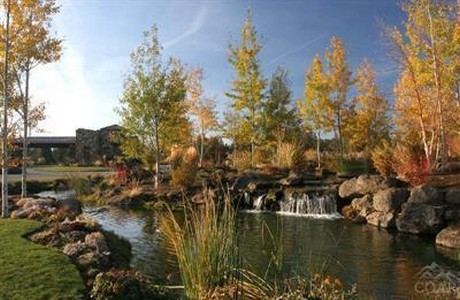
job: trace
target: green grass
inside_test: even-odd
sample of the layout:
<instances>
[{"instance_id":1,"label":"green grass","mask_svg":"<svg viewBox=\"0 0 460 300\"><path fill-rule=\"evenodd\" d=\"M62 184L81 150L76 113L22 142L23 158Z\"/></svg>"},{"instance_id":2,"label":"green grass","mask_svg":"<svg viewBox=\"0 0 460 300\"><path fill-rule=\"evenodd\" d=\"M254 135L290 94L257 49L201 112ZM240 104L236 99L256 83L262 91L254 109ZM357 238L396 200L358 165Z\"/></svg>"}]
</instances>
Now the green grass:
<instances>
[{"instance_id":1,"label":"green grass","mask_svg":"<svg viewBox=\"0 0 460 300\"><path fill-rule=\"evenodd\" d=\"M41 227L42 223L36 221L15 219L0 219L0 238L1 242L0 253L0 299L6 299L11 300L18 299L75 299L80 295L85 294L85 288L81 278L77 269L66 256L55 249L38 245L24 238L23 235Z\"/></svg>"},{"instance_id":2,"label":"green grass","mask_svg":"<svg viewBox=\"0 0 460 300\"><path fill-rule=\"evenodd\" d=\"M57 166L54 165L50 166L45 166L33 167L32 169L36 171L45 172L108 172L113 171L113 169L106 167L86 166L87 167L75 166Z\"/></svg>"}]
</instances>

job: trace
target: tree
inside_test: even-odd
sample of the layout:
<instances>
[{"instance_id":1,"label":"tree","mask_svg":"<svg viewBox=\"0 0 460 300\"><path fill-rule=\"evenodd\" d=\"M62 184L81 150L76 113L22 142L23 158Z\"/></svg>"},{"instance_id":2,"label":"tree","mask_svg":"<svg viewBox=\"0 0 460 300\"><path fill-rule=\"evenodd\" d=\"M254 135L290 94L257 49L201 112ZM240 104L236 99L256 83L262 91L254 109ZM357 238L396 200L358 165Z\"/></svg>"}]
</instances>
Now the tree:
<instances>
[{"instance_id":1,"label":"tree","mask_svg":"<svg viewBox=\"0 0 460 300\"><path fill-rule=\"evenodd\" d=\"M343 163L345 143L344 138L344 127L346 126L347 104L347 95L350 87L353 83L351 79L352 72L349 68L347 61L347 53L343 41L339 38L334 36L331 40L330 49L326 52L325 56L328 68L327 73L327 81L329 82L330 92L329 108L333 118L333 131L341 163Z\"/></svg>"},{"instance_id":2,"label":"tree","mask_svg":"<svg viewBox=\"0 0 460 300\"><path fill-rule=\"evenodd\" d=\"M414 136L420 141L429 169L444 169L447 165L447 146L446 139L458 126L458 101L454 95L458 84L459 51L460 47L455 41L456 31L456 10L453 3L447 1L417 0L407 0L402 7L407 16L407 20L403 24L404 32L400 32L396 27L388 28L387 32L394 47L395 58L401 69L401 74L395 89L396 101L395 105L397 132L400 136L409 135Z\"/></svg>"},{"instance_id":3,"label":"tree","mask_svg":"<svg viewBox=\"0 0 460 300\"><path fill-rule=\"evenodd\" d=\"M384 97L379 91L379 87L376 81L376 73L369 61L366 58L363 63L358 69L356 79L356 86L357 94L353 100L355 113L353 123L350 127L352 132L350 141L356 150L364 151L367 159L369 161L371 151L384 140L388 140L391 126L388 111L388 103Z\"/></svg>"},{"instance_id":4,"label":"tree","mask_svg":"<svg viewBox=\"0 0 460 300\"><path fill-rule=\"evenodd\" d=\"M192 115L198 135L200 140L199 165L201 167L203 166L204 146L207 134L218 127L216 112L216 102L214 98L204 97L203 94L201 82L203 78L203 71L200 67L188 73L188 88L189 98L190 114Z\"/></svg>"},{"instance_id":5,"label":"tree","mask_svg":"<svg viewBox=\"0 0 460 300\"><path fill-rule=\"evenodd\" d=\"M7 149L8 139L8 106L9 67L10 41L10 25L11 5L10 0L3 0L3 7L6 13L5 24L4 31L3 37L4 45L4 54L3 58L4 62L3 85L3 116L2 149L2 217L7 218L9 213L8 212L8 153Z\"/></svg>"},{"instance_id":6,"label":"tree","mask_svg":"<svg viewBox=\"0 0 460 300\"><path fill-rule=\"evenodd\" d=\"M59 12L59 8L56 4L55 0L19 0L14 2L12 13L12 34L14 38L12 42L12 51L11 66L12 72L16 85L17 103L15 108L22 120L23 134L22 173L22 197L26 197L27 191L27 179L28 131L40 120L44 119L44 104L39 104L31 108L29 93L30 77L32 69L39 65L53 62L59 60L62 53L62 40L52 36L51 31L50 33L52 17Z\"/></svg>"},{"instance_id":7,"label":"tree","mask_svg":"<svg viewBox=\"0 0 460 300\"><path fill-rule=\"evenodd\" d=\"M320 57L318 54L314 59L310 68L306 71L305 82L304 99L297 102L297 104L299 113L302 118L306 128L313 132L316 138L316 148L318 168L321 168L321 136L326 133L331 132L333 128L333 121L330 114L330 101L329 97L330 91L330 86L326 75L323 69L323 65Z\"/></svg>"},{"instance_id":8,"label":"tree","mask_svg":"<svg viewBox=\"0 0 460 300\"><path fill-rule=\"evenodd\" d=\"M279 148L283 141L287 140L298 124L296 122L295 108L292 107L292 93L288 76L288 72L282 68L278 67L273 74L269 84L269 87L266 101L262 103L261 111L262 121L262 133L264 142L270 147L274 144Z\"/></svg>"},{"instance_id":9,"label":"tree","mask_svg":"<svg viewBox=\"0 0 460 300\"><path fill-rule=\"evenodd\" d=\"M229 44L229 61L234 68L236 73L236 77L233 81L231 90L225 94L233 100L232 107L233 111L233 116L237 118L236 126L236 130L240 133L244 132L248 134L251 153L251 163L254 167L254 157L255 145L258 139L260 124L260 111L263 98L263 91L265 87L265 81L262 77L260 70L260 65L257 57L262 47L258 42L256 30L252 22L251 10L249 10L241 31L240 45ZM236 145L246 141L235 140Z\"/></svg>"},{"instance_id":10,"label":"tree","mask_svg":"<svg viewBox=\"0 0 460 300\"><path fill-rule=\"evenodd\" d=\"M151 168L154 160L155 168L155 189L159 184L159 165L163 154L173 145L188 140L190 135L190 125L186 116L187 108L185 100L187 91L186 84L187 75L182 64L177 60L171 57L164 63L161 56L161 46L158 41L157 27L153 26L151 30L144 33L144 41L131 55L131 71L125 80L124 90L120 100L120 105L118 112L122 119L123 134L126 138L122 140L122 149L128 156L140 158Z\"/></svg>"}]
</instances>

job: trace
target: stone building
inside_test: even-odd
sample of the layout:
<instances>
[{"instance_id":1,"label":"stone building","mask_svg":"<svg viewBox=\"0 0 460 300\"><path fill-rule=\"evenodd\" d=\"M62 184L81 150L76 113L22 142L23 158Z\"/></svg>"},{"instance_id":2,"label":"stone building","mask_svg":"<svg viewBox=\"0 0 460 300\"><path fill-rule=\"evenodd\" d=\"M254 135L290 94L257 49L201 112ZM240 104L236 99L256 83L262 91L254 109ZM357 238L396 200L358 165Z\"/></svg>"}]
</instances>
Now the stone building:
<instances>
[{"instance_id":1,"label":"stone building","mask_svg":"<svg viewBox=\"0 0 460 300\"><path fill-rule=\"evenodd\" d=\"M76 130L75 149L75 157L77 162L81 164L89 164L93 163L97 160L108 161L121 154L121 152L117 144L113 143L111 139L112 134L120 131L121 127L116 124L96 130L83 129L81 128Z\"/></svg>"}]
</instances>

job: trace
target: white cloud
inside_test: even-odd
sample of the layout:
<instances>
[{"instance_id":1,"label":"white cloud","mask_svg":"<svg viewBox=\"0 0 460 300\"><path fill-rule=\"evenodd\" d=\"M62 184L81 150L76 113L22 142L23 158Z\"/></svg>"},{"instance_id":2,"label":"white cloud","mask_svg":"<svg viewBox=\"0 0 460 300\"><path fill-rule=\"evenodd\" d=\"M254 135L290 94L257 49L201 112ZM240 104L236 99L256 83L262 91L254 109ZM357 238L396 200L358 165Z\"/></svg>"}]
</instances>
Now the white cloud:
<instances>
[{"instance_id":1,"label":"white cloud","mask_svg":"<svg viewBox=\"0 0 460 300\"><path fill-rule=\"evenodd\" d=\"M320 40L329 36L328 34L323 34L321 35L316 37L311 40L310 40L295 48L285 52L277 56L270 61L269 61L267 65L270 65L275 63L283 58L293 54L299 51L304 49L306 47L315 43Z\"/></svg>"},{"instance_id":2,"label":"white cloud","mask_svg":"<svg viewBox=\"0 0 460 300\"><path fill-rule=\"evenodd\" d=\"M113 123L115 119L112 107L102 107L101 102L91 87L84 70L88 70L83 57L71 44L67 43L63 56L59 62L44 66L39 67L33 71L31 79L31 92L32 98L36 101L44 101L46 104L46 112L47 118L39 126L45 130L44 135L74 135L77 128L95 128Z\"/></svg>"},{"instance_id":3,"label":"white cloud","mask_svg":"<svg viewBox=\"0 0 460 300\"><path fill-rule=\"evenodd\" d=\"M176 37L164 43L164 48L166 49L171 47L177 44L196 33L201 29L204 23L207 13L208 10L206 6L202 6L192 22L190 27L184 32Z\"/></svg>"}]
</instances>

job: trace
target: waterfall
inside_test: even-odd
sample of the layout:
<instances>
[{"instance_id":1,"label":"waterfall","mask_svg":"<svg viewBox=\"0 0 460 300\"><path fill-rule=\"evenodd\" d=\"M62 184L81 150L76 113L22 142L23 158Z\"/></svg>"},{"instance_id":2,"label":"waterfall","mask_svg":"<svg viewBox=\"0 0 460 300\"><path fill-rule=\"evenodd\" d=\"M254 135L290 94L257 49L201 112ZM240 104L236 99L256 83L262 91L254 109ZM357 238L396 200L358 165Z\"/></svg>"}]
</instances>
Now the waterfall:
<instances>
[{"instance_id":1,"label":"waterfall","mask_svg":"<svg viewBox=\"0 0 460 300\"><path fill-rule=\"evenodd\" d=\"M335 195L331 194L309 194L304 193L300 194L295 194L288 196L282 201L280 203L280 213L290 214L297 215L303 215L321 217L337 217L341 216L337 212L337 208L336 199Z\"/></svg>"},{"instance_id":2,"label":"waterfall","mask_svg":"<svg viewBox=\"0 0 460 300\"><path fill-rule=\"evenodd\" d=\"M254 210L258 211L262 210L264 202L265 196L266 195L262 195L260 196L254 201L253 208Z\"/></svg>"}]
</instances>

